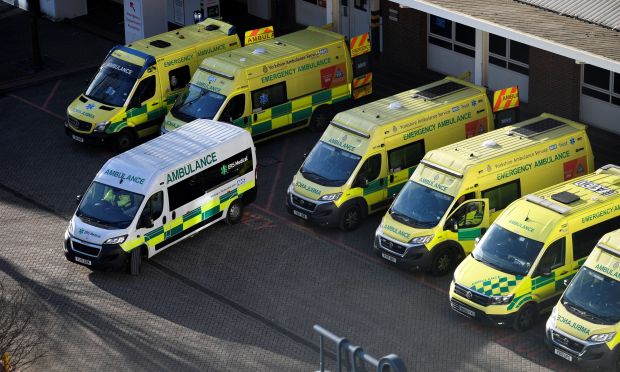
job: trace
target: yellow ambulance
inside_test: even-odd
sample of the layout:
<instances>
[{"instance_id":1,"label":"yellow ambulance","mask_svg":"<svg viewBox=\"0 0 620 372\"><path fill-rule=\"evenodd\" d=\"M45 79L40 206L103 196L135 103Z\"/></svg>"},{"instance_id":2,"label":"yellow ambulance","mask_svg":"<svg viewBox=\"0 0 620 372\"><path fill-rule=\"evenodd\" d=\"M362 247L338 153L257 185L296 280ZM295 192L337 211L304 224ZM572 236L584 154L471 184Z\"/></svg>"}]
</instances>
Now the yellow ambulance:
<instances>
[{"instance_id":1,"label":"yellow ambulance","mask_svg":"<svg viewBox=\"0 0 620 372\"><path fill-rule=\"evenodd\" d=\"M346 231L355 229L366 215L386 208L405 183L424 155L426 151L485 132L494 127L492 110L486 94L486 89L452 77L448 77L442 80L338 113L295 175L287 193L287 208L290 213L300 218L322 226L337 226Z\"/></svg>"},{"instance_id":2,"label":"yellow ambulance","mask_svg":"<svg viewBox=\"0 0 620 372\"><path fill-rule=\"evenodd\" d=\"M589 255L597 241L604 233L620 227L620 166L608 165L590 174L552 186L521 198L508 206L479 241L472 253L456 268L450 290L450 300L453 310L468 317L479 319L497 325L510 325L517 330L526 330L533 326L540 312L551 309L566 286L566 281L573 277ZM548 177L550 172L542 170L536 177Z\"/></svg>"},{"instance_id":3,"label":"yellow ambulance","mask_svg":"<svg viewBox=\"0 0 620 372\"><path fill-rule=\"evenodd\" d=\"M506 206L523 195L594 170L592 150L586 133L586 126L549 114L543 114L534 118L428 152L389 209L376 231L373 248L377 255L392 263L408 269L429 270L435 275L444 275L451 271L456 263L471 252L476 238L480 237Z\"/></svg>"},{"instance_id":4,"label":"yellow ambulance","mask_svg":"<svg viewBox=\"0 0 620 372\"><path fill-rule=\"evenodd\" d=\"M231 123L250 131L255 141L283 134L310 125L313 130L323 130L331 118L329 107L334 103L351 98L352 65L349 51L343 35L311 26L305 29L272 39L251 44L230 52L205 59L190 81L188 91L177 100L162 125L163 134L197 118L207 118Z\"/></svg>"},{"instance_id":5,"label":"yellow ambulance","mask_svg":"<svg viewBox=\"0 0 620 372\"><path fill-rule=\"evenodd\" d=\"M206 57L240 47L240 42L234 26L217 20L208 19L203 22L134 42L125 46L115 46L108 54L99 70L83 93L78 96L67 108L65 126L66 133L74 140L80 142L99 143L110 142L122 151L132 146L137 139L158 133L161 122L169 108L173 105L177 96L183 91L200 62Z\"/></svg>"},{"instance_id":6,"label":"yellow ambulance","mask_svg":"<svg viewBox=\"0 0 620 372\"><path fill-rule=\"evenodd\" d=\"M618 370L620 359L620 229L603 236L570 284L553 310L546 324L546 343L550 350L559 356L582 367L607 371ZM615 226L620 227L620 222Z\"/></svg>"}]
</instances>

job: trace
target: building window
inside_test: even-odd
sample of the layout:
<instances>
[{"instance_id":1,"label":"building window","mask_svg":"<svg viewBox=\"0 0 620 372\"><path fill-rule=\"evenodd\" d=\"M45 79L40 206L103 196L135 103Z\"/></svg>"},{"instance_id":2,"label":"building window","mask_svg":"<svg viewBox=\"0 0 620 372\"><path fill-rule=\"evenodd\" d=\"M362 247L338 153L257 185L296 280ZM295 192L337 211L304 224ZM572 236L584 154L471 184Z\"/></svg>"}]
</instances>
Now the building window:
<instances>
[{"instance_id":1,"label":"building window","mask_svg":"<svg viewBox=\"0 0 620 372\"><path fill-rule=\"evenodd\" d=\"M582 78L582 94L613 104L620 106L620 74L611 72L607 70L594 66L585 64L587 65L583 65Z\"/></svg>"},{"instance_id":2,"label":"building window","mask_svg":"<svg viewBox=\"0 0 620 372\"><path fill-rule=\"evenodd\" d=\"M493 34L489 34L489 62L500 67L508 69L525 75L529 75L529 46L516 41L504 38Z\"/></svg>"},{"instance_id":3,"label":"building window","mask_svg":"<svg viewBox=\"0 0 620 372\"><path fill-rule=\"evenodd\" d=\"M451 50L471 57L475 57L475 29L471 27L457 23L451 21L434 15L429 15L428 42L437 46Z\"/></svg>"},{"instance_id":4,"label":"building window","mask_svg":"<svg viewBox=\"0 0 620 372\"><path fill-rule=\"evenodd\" d=\"M317 5L321 7L326 8L326 0L304 0L304 1L312 4Z\"/></svg>"}]
</instances>

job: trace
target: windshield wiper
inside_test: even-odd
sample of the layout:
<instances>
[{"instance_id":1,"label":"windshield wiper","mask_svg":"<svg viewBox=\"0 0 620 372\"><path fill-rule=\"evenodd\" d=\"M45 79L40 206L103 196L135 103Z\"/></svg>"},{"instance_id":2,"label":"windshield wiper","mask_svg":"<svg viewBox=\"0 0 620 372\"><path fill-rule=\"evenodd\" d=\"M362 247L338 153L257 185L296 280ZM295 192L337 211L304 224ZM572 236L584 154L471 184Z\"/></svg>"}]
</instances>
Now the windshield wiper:
<instances>
[{"instance_id":1,"label":"windshield wiper","mask_svg":"<svg viewBox=\"0 0 620 372\"><path fill-rule=\"evenodd\" d=\"M563 304L570 310L573 310L570 312L577 313L577 315L581 316L590 320L594 320L595 322L599 323L603 321L604 323L604 319L586 310L586 309L567 300L565 300Z\"/></svg>"},{"instance_id":2,"label":"windshield wiper","mask_svg":"<svg viewBox=\"0 0 620 372\"><path fill-rule=\"evenodd\" d=\"M328 180L328 179L324 177L317 173L310 171L305 170L301 170L302 175L306 176L311 175L309 176L313 176L316 178L320 180Z\"/></svg>"},{"instance_id":3,"label":"windshield wiper","mask_svg":"<svg viewBox=\"0 0 620 372\"><path fill-rule=\"evenodd\" d=\"M402 213L395 211L392 209L389 214L397 220L402 220L400 221L408 224L411 220L408 216Z\"/></svg>"},{"instance_id":4,"label":"windshield wiper","mask_svg":"<svg viewBox=\"0 0 620 372\"><path fill-rule=\"evenodd\" d=\"M191 100L187 101L180 106L179 108L190 106L197 101L203 97L207 92L206 90L201 90L199 95L195 98Z\"/></svg>"}]
</instances>

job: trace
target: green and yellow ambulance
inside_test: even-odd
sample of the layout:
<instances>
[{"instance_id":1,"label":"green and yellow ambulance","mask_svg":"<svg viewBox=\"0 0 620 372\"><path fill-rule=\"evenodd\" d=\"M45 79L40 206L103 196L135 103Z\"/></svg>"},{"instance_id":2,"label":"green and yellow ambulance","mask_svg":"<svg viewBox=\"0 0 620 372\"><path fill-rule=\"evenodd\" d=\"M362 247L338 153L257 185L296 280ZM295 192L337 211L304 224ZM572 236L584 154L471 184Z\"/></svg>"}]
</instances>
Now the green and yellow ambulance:
<instances>
[{"instance_id":1,"label":"green and yellow ambulance","mask_svg":"<svg viewBox=\"0 0 620 372\"><path fill-rule=\"evenodd\" d=\"M290 213L300 218L322 226L337 226L346 231L356 228L366 215L386 208L403 186L426 152L444 145L483 133L494 128L492 111L485 88L454 78L449 77L442 80L357 107L337 114L294 177L287 194L287 208Z\"/></svg>"},{"instance_id":2,"label":"green and yellow ambulance","mask_svg":"<svg viewBox=\"0 0 620 372\"><path fill-rule=\"evenodd\" d=\"M607 371L620 371L620 229L604 235L590 254L584 264L568 286L561 298L554 308L546 324L546 343L550 350L555 354L582 367Z\"/></svg>"},{"instance_id":3,"label":"green and yellow ambulance","mask_svg":"<svg viewBox=\"0 0 620 372\"><path fill-rule=\"evenodd\" d=\"M376 231L373 248L376 254L390 262L407 269L429 270L435 275L444 275L450 272L456 263L472 251L475 239L481 236L505 207L523 195L587 173L594 170L592 151L584 125L549 114L543 114L537 117L434 150L427 153L385 215Z\"/></svg>"},{"instance_id":4,"label":"green and yellow ambulance","mask_svg":"<svg viewBox=\"0 0 620 372\"><path fill-rule=\"evenodd\" d=\"M608 165L591 174L561 183L528 195L510 204L482 237L471 254L456 268L450 290L450 300L452 309L463 315L493 324L511 326L517 330L526 330L534 325L539 313L550 310L564 290L567 283L584 263L598 240L604 233L620 227L620 166ZM542 171L538 177L549 177L548 172Z\"/></svg>"},{"instance_id":5,"label":"green and yellow ambulance","mask_svg":"<svg viewBox=\"0 0 620 372\"><path fill-rule=\"evenodd\" d=\"M351 98L352 66L349 51L343 35L311 26L306 29L245 46L239 49L205 59L191 79L188 90L174 105L162 125L162 134L171 131L196 118L205 118L228 122L248 130L256 141L280 135L310 125L311 129L318 131L324 129L331 118L331 104Z\"/></svg>"},{"instance_id":6,"label":"green and yellow ambulance","mask_svg":"<svg viewBox=\"0 0 620 372\"><path fill-rule=\"evenodd\" d=\"M192 75L204 58L240 47L240 42L234 26L217 20L208 19L200 23L164 33L123 46L115 46L108 54L99 70L83 93L78 96L67 108L65 127L66 133L74 140L79 142L100 143L110 142L121 150L129 149L137 139L159 133L159 127L165 115L179 94L183 92Z\"/></svg>"}]
</instances>

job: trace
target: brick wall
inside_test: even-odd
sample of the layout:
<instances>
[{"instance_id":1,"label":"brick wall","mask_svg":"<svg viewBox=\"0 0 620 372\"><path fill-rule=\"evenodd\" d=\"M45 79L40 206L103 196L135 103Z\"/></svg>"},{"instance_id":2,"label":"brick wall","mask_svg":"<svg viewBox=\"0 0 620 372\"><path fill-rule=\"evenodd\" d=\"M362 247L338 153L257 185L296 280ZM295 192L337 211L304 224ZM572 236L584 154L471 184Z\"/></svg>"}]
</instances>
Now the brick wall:
<instances>
[{"instance_id":1,"label":"brick wall","mask_svg":"<svg viewBox=\"0 0 620 372\"><path fill-rule=\"evenodd\" d=\"M381 56L381 63L389 64L390 69L395 72L402 73L420 73L426 71L426 50L427 18L426 13L421 12L411 8L400 8L399 4L385 0L381 0L381 13L383 20L383 53Z\"/></svg>"},{"instance_id":2,"label":"brick wall","mask_svg":"<svg viewBox=\"0 0 620 372\"><path fill-rule=\"evenodd\" d=\"M580 80L580 65L575 64L573 59L569 59L534 47L530 47L529 66L530 64L529 93L529 99L528 110L536 113L547 112L574 120L579 120Z\"/></svg>"}]
</instances>

